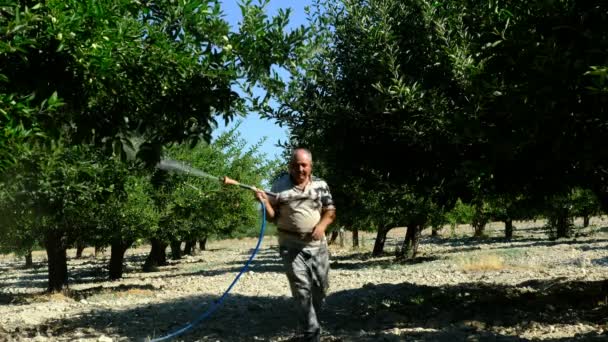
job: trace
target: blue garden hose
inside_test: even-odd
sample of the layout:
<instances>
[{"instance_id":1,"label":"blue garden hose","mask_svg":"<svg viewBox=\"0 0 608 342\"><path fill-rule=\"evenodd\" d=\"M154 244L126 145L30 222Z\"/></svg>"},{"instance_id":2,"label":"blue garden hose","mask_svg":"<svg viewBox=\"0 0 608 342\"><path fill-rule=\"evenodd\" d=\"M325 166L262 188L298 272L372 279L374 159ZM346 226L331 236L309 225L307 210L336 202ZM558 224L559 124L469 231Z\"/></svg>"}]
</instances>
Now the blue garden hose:
<instances>
[{"instance_id":1,"label":"blue garden hose","mask_svg":"<svg viewBox=\"0 0 608 342\"><path fill-rule=\"evenodd\" d=\"M262 222L259 236L256 247L254 249L251 255L245 264L232 282L219 299L213 302L209 308L190 323L164 336L149 340L150 342L165 341L176 337L191 329L209 317L221 305L228 294L244 272L246 271L258 251L264 236L266 225L266 209L264 204L260 201L262 209Z\"/></svg>"}]
</instances>

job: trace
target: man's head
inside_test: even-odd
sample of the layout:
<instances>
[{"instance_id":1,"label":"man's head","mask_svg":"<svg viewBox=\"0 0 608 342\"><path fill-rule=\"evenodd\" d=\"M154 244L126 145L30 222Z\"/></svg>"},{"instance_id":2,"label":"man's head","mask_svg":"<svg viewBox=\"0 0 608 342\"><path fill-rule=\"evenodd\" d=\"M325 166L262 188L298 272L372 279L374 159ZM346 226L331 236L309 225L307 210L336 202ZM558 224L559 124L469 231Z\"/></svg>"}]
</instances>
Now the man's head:
<instances>
[{"instance_id":1,"label":"man's head","mask_svg":"<svg viewBox=\"0 0 608 342\"><path fill-rule=\"evenodd\" d=\"M312 156L311 152L307 149L303 148L297 148L293 150L289 164L289 172L294 182L299 185L307 182L311 175L312 171Z\"/></svg>"}]
</instances>

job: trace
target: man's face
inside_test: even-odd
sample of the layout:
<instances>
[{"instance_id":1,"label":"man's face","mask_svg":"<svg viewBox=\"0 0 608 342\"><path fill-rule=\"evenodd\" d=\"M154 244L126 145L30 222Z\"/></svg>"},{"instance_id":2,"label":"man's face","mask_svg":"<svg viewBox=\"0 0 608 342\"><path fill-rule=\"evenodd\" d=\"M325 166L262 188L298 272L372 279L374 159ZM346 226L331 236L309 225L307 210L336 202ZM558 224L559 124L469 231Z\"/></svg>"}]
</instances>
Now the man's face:
<instances>
[{"instance_id":1,"label":"man's face","mask_svg":"<svg viewBox=\"0 0 608 342\"><path fill-rule=\"evenodd\" d=\"M309 156L306 152L299 150L296 153L294 160L291 161L290 166L290 174L294 181L298 184L302 184L306 182L309 178L311 174L312 170L312 162Z\"/></svg>"}]
</instances>

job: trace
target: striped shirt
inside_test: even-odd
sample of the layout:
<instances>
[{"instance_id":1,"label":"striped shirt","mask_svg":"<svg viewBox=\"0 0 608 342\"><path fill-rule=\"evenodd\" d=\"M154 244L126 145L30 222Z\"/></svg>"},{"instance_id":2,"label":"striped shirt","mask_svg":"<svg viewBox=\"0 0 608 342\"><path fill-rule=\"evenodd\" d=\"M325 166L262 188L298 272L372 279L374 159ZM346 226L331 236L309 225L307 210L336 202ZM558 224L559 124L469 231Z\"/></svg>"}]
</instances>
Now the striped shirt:
<instances>
[{"instance_id":1,"label":"striped shirt","mask_svg":"<svg viewBox=\"0 0 608 342\"><path fill-rule=\"evenodd\" d=\"M312 241L310 234L319 222L324 210L335 210L334 203L327 183L323 180L313 176L308 184L302 190L293 183L289 174L285 174L275 181L270 191L277 193L277 195L272 202L276 212L275 221L279 230L279 243L296 240L300 240L308 245L315 245L321 241Z\"/></svg>"}]
</instances>

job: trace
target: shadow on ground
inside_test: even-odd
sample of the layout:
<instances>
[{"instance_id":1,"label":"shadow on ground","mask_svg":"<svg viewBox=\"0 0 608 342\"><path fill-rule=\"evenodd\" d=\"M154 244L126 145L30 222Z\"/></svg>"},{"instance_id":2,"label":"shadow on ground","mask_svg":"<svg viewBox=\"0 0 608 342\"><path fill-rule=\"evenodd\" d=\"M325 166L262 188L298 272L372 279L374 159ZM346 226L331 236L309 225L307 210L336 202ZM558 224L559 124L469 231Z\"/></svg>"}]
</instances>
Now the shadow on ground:
<instances>
[{"instance_id":1,"label":"shadow on ground","mask_svg":"<svg viewBox=\"0 0 608 342\"><path fill-rule=\"evenodd\" d=\"M608 324L608 281L566 282L556 279L547 281L533 280L513 286L491 285L479 283L468 283L455 286L420 286L409 283L370 285L357 289L331 293L328 297L322 319L326 334L323 341L463 341L467 340L488 341L524 341L518 336L524 330L549 325L586 323L604 325ZM151 337L159 337L175 330L195 319L217 298L206 296L194 296L159 304L145 305L129 309L102 309L94 306L87 314L51 321L28 331L20 331L19 336L33 338L41 331L63 338L86 337L86 333L119 336L131 341L141 341ZM194 329L181 336L179 341L271 341L284 340L293 334L296 327L293 318L295 314L291 300L285 297L249 297L230 295L216 312ZM547 341L586 340L608 340L608 334L587 333L566 339L543 339ZM74 294L77 298L89 295L96 290L87 290L89 293ZM151 287L145 287L150 291L158 291ZM129 290L124 286L121 291Z\"/></svg>"},{"instance_id":2,"label":"shadow on ground","mask_svg":"<svg viewBox=\"0 0 608 342\"><path fill-rule=\"evenodd\" d=\"M437 237L424 239L423 243L442 245L453 247L465 247L470 250L477 249L479 245L490 245L497 244L496 248L493 246L489 249L496 249L518 247L518 248L543 246L548 247L565 244L568 245L585 245L590 243L586 240L578 240L575 238L569 238L553 240L549 240L546 238L518 238L509 240L502 237L494 237L478 238L468 237L446 238L438 238ZM608 239L595 239L593 243L608 243ZM454 250L459 252L461 250Z\"/></svg>"}]
</instances>

